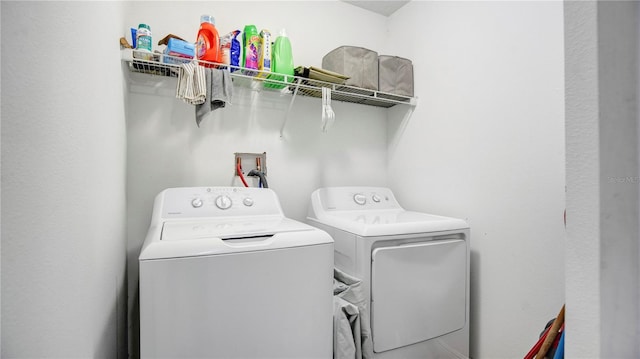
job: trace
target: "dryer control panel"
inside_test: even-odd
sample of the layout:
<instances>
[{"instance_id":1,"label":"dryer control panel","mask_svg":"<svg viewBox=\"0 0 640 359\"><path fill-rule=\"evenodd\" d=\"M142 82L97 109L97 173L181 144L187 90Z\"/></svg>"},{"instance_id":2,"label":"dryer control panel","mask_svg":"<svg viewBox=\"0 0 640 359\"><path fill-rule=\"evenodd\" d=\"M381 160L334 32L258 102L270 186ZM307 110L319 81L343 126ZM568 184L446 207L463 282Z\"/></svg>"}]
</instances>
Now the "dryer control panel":
<instances>
[{"instance_id":1,"label":"dryer control panel","mask_svg":"<svg viewBox=\"0 0 640 359\"><path fill-rule=\"evenodd\" d=\"M340 211L347 210L377 210L382 209L386 210L393 209L402 209L389 188L379 187L330 187L319 189L312 194L316 199L315 203L320 203L323 211L331 211L336 210Z\"/></svg>"},{"instance_id":2,"label":"dryer control panel","mask_svg":"<svg viewBox=\"0 0 640 359\"><path fill-rule=\"evenodd\" d=\"M272 190L264 188L222 187L186 187L182 188L169 188L160 193L155 203L161 207L162 218L194 218L272 215L284 216L277 195Z\"/></svg>"}]
</instances>

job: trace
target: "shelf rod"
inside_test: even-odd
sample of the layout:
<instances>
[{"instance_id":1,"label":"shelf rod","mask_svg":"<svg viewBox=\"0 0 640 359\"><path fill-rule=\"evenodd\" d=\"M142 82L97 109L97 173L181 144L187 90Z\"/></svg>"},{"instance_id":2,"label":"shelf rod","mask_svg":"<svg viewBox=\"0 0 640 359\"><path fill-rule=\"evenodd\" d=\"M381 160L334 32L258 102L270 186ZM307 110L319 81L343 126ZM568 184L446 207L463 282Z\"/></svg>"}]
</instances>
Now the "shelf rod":
<instances>
[{"instance_id":1,"label":"shelf rod","mask_svg":"<svg viewBox=\"0 0 640 359\"><path fill-rule=\"evenodd\" d=\"M282 138L283 137L284 129L289 119L291 110L300 86L300 82L301 80L300 78L296 78L296 83L290 103L286 113L285 116L283 123L280 130L280 138Z\"/></svg>"}]
</instances>

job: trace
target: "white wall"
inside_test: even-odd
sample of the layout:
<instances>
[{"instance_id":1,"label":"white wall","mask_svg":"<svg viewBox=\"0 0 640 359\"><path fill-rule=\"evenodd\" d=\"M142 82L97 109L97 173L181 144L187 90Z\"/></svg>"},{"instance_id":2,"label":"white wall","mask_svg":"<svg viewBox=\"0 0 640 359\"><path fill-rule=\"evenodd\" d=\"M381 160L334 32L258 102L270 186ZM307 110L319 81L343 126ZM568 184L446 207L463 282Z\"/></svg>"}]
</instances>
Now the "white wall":
<instances>
[{"instance_id":1,"label":"white wall","mask_svg":"<svg viewBox=\"0 0 640 359\"><path fill-rule=\"evenodd\" d=\"M640 242L638 217L640 213L638 201L639 189L638 171L639 167L638 142L638 70L639 2L619 2L599 2L597 11L598 27L599 144L600 156L599 168L600 180L600 278L601 284L600 305L602 345L600 355L604 358L640 358L640 298L638 294L640 287Z\"/></svg>"},{"instance_id":2,"label":"white wall","mask_svg":"<svg viewBox=\"0 0 640 359\"><path fill-rule=\"evenodd\" d=\"M566 141L567 151L566 170L568 187L567 194L567 210L569 218L567 228L566 275L566 288L568 308L566 319L571 328L571 335L566 337L566 353L568 357L588 356L600 352L601 344L599 339L600 323L600 268L599 264L600 246L598 233L600 228L598 208L599 204L598 101L598 91L596 6L595 2L567 2L565 6L566 71Z\"/></svg>"},{"instance_id":3,"label":"white wall","mask_svg":"<svg viewBox=\"0 0 640 359\"><path fill-rule=\"evenodd\" d=\"M640 280L638 214L638 93L639 73L638 68L640 29L640 8L637 2L566 2L565 9L567 52L566 70L567 132L567 194L568 236L566 262L567 284L567 325L571 331L567 335L567 357L636 358L640 356L640 307L639 300Z\"/></svg>"},{"instance_id":4,"label":"white wall","mask_svg":"<svg viewBox=\"0 0 640 359\"><path fill-rule=\"evenodd\" d=\"M2 7L2 280L2 358L124 358L126 313L125 260L125 128L122 84L117 41L122 27L122 6L118 3L58 2L3 2Z\"/></svg>"},{"instance_id":5,"label":"white wall","mask_svg":"<svg viewBox=\"0 0 640 359\"><path fill-rule=\"evenodd\" d=\"M138 255L149 225L153 199L164 188L182 186L242 186L234 176L234 152L267 152L268 184L278 194L286 216L300 220L305 220L310 193L318 187L336 185L386 185L387 109L332 101L336 117L335 126L327 133L321 133L321 104L319 99L297 96L282 139L279 132L292 96L237 87L232 103L206 117L199 128L195 125L194 107L175 99L176 79L153 79L140 74L127 74L129 89L127 96L127 126L128 148L127 166L128 262L132 333L131 352L136 353L137 315ZM243 2L221 1L184 3L150 2L129 3L126 22L129 27L144 22L150 25L155 40L171 33L194 41L202 13L214 14L219 33L227 33L253 22L259 29L268 28L275 34L284 26L291 40L295 66L320 66L323 55L340 45L349 44L380 51L386 40L385 17L336 1Z\"/></svg>"},{"instance_id":6,"label":"white wall","mask_svg":"<svg viewBox=\"0 0 640 359\"><path fill-rule=\"evenodd\" d=\"M474 358L512 358L524 356L535 343L546 322L557 315L564 301L564 154L563 13L562 2L413 1L390 16L391 52L412 59L414 63L416 89L419 105L404 129L394 119L389 124L389 181L401 203L411 209L463 218L470 222L472 256L471 353Z\"/></svg>"}]
</instances>

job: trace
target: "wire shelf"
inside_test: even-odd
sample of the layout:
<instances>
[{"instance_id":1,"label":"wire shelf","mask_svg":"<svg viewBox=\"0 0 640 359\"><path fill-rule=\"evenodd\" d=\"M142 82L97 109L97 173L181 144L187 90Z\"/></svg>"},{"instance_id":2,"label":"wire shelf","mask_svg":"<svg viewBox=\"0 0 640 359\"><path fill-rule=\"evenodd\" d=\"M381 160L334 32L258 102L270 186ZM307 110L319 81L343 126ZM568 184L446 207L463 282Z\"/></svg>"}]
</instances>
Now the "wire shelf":
<instances>
[{"instance_id":1,"label":"wire shelf","mask_svg":"<svg viewBox=\"0 0 640 359\"><path fill-rule=\"evenodd\" d=\"M292 76L266 72L204 61L180 58L156 53L152 54L153 58L149 60L144 58L145 54L130 50L123 50L122 60L128 63L129 71L165 77L178 77L178 73L182 63L194 61L203 66L227 70L231 71L231 77L234 81L234 85L255 87L260 86L265 90L286 92L302 96L322 98L322 87L329 87L332 91L331 96L332 100L387 108L400 104L416 106L416 98L387 93L329 82L321 81L298 76Z\"/></svg>"}]
</instances>

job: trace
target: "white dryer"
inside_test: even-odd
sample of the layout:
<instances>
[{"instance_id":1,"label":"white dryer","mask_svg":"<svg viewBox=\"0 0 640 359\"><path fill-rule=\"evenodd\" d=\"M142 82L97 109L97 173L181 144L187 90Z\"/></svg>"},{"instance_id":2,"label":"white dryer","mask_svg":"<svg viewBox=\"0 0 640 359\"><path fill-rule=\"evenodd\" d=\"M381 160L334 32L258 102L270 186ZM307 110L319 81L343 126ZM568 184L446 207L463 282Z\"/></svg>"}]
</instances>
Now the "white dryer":
<instances>
[{"instance_id":1,"label":"white dryer","mask_svg":"<svg viewBox=\"0 0 640 359\"><path fill-rule=\"evenodd\" d=\"M271 189L228 187L168 188L156 196L150 228L139 256L140 278L140 344L141 358L332 358L333 240L326 232L284 216L275 193Z\"/></svg>"},{"instance_id":2,"label":"white dryer","mask_svg":"<svg viewBox=\"0 0 640 359\"><path fill-rule=\"evenodd\" d=\"M464 220L403 210L390 189L375 187L329 187L313 191L307 221L312 225L328 232L335 241L335 265L339 269L362 280L367 302L373 342L373 358L467 358L469 354L469 238L470 232L468 224Z\"/></svg>"}]
</instances>

